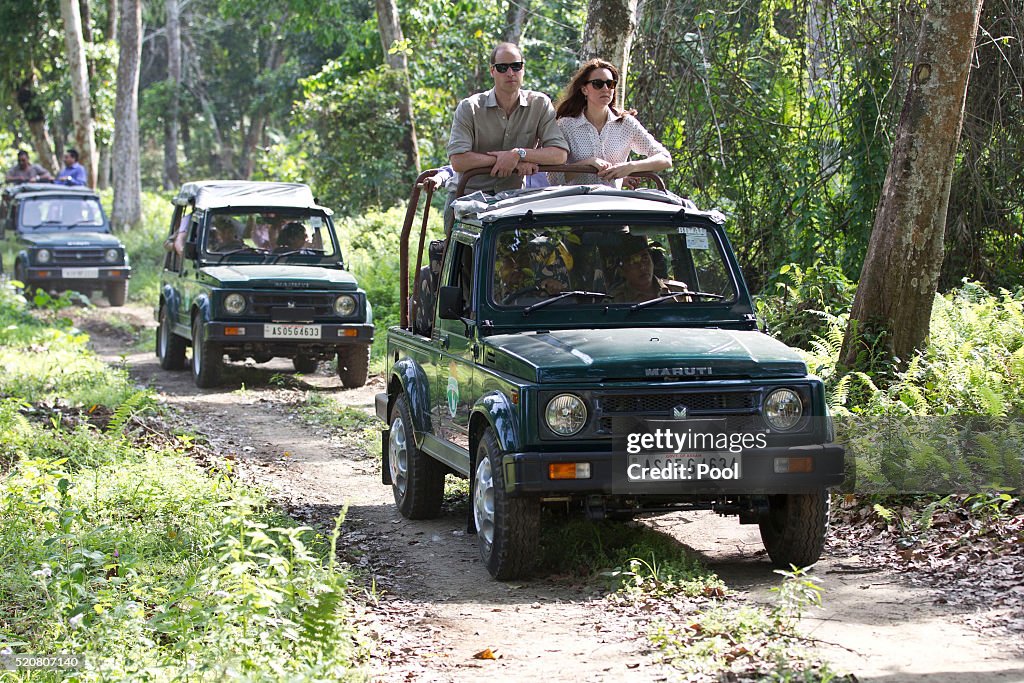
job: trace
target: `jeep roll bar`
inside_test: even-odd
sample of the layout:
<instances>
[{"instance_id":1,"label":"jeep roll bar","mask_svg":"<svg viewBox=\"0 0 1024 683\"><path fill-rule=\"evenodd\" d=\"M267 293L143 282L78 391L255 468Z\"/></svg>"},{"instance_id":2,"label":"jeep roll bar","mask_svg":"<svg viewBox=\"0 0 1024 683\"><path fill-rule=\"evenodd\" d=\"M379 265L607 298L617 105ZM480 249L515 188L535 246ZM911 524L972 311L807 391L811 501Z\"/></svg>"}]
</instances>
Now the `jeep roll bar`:
<instances>
[{"instance_id":1,"label":"jeep roll bar","mask_svg":"<svg viewBox=\"0 0 1024 683\"><path fill-rule=\"evenodd\" d=\"M411 329L411 320L414 319L413 303L409 293L409 241L412 227L419 204L424 181L442 170L438 168L424 170L418 175L411 192L400 239L400 327L407 330ZM423 265L422 260L433 188L428 187L420 227L415 273L419 273ZM542 172L594 173L595 169L591 165L569 164L561 165L539 166L538 170ZM462 172L456 191L456 198L465 195L467 181L472 177L490 173L490 167L481 167ZM652 172L637 172L629 177L652 181L658 190L665 191L666 187L661 177Z\"/></svg>"}]
</instances>

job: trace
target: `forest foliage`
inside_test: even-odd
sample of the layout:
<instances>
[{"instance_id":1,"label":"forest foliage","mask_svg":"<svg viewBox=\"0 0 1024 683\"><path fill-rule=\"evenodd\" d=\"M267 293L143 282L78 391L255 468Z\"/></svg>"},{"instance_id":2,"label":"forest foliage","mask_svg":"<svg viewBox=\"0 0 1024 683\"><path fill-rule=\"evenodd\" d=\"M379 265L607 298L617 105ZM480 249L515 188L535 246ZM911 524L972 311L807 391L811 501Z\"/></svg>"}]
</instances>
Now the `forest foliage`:
<instances>
[{"instance_id":1,"label":"forest foliage","mask_svg":"<svg viewBox=\"0 0 1024 683\"><path fill-rule=\"evenodd\" d=\"M784 265L832 267L852 281L859 275L906 85L922 3L897 0L851 2L775 0L742 3L651 0L643 4L625 91L626 103L671 150L676 165L667 177L670 188L729 215L735 243L755 292L772 284ZM407 168L400 148L397 77L386 67L372 4L350 2L197 0L181 4L184 75L180 93L180 160L184 179L244 176L247 156L254 156L253 178L311 182L320 200L351 217L401 204L418 169ZM1024 203L1018 190L1024 177L1024 118L1021 81L1024 76L1024 9L1010 0L986 2L967 98L967 111L950 202L943 290L967 277L994 287L1016 287L1022 275ZM505 29L507 3L496 0L460 0L437 4L398 2L405 41L390 48L407 53L422 165L443 165L451 113L459 98L488 87L487 52ZM2 24L23 27L0 38L0 147L29 147L28 110L44 116L60 148L72 129L56 2L0 1ZM525 85L556 97L577 63L587 4L556 0L532 4L522 43L527 62ZM144 185L160 187L168 95L163 2L147 3L140 92ZM92 4L90 56L100 146L110 142L115 47L105 39L109 2ZM248 149L245 137L255 121L266 121L254 148Z\"/></svg>"}]
</instances>

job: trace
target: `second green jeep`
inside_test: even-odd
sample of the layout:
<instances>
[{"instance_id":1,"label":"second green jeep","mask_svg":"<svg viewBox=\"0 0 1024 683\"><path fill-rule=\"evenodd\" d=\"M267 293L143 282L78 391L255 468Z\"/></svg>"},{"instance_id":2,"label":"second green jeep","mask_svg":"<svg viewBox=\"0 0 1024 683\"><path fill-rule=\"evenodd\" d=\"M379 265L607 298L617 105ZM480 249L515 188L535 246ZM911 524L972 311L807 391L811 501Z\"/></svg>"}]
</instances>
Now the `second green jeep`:
<instances>
[{"instance_id":1,"label":"second green jeep","mask_svg":"<svg viewBox=\"0 0 1024 683\"><path fill-rule=\"evenodd\" d=\"M312 373L322 361L336 356L339 376L345 388L365 385L374 330L370 301L345 266L329 208L317 204L308 186L291 183L232 181L205 181L185 184L175 199L160 287L156 352L164 369L183 369L186 364L186 347L192 346L191 369L196 386L211 387L220 382L224 359L265 362L275 357L290 358L298 372Z\"/></svg>"}]
</instances>

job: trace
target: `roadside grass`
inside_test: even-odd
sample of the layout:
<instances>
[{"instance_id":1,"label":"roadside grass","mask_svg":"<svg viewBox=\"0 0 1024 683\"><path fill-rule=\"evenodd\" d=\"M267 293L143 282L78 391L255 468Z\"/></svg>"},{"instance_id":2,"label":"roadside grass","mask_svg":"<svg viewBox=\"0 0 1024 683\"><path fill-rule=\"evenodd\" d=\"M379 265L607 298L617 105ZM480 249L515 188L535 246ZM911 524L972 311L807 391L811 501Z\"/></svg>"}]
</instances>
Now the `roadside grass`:
<instances>
[{"instance_id":1,"label":"roadside grass","mask_svg":"<svg viewBox=\"0 0 1024 683\"><path fill-rule=\"evenodd\" d=\"M297 409L303 420L310 424L321 426L339 432L352 439L353 444L360 450L359 457L369 457L378 453L382 426L376 416L354 406L341 406L328 395L315 391L306 391Z\"/></svg>"},{"instance_id":2,"label":"roadside grass","mask_svg":"<svg viewBox=\"0 0 1024 683\"><path fill-rule=\"evenodd\" d=\"M783 571L775 605L763 606L743 603L720 578L671 537L638 523L599 522L548 514L542 527L540 571L566 575L570 578L605 582L611 591L605 600L635 616L639 627L662 658L689 681L754 680L824 682L846 679L814 656L808 641L796 628L800 617L807 609L820 606L823 591L803 570Z\"/></svg>"},{"instance_id":3,"label":"roadside grass","mask_svg":"<svg viewBox=\"0 0 1024 683\"><path fill-rule=\"evenodd\" d=\"M188 453L197 446L189 436L167 436L141 416L156 406L152 394L131 388L122 370L105 368L86 350L84 337L28 316L11 287L0 288L0 539L0 650L21 653L74 653L84 661L78 669L52 672L7 672L5 680L133 681L142 679L359 680L367 645L351 624L349 614L350 572L334 562L337 531L328 540L282 515L259 493L234 482L227 462L202 470ZM47 364L39 356L56 355L61 362Z\"/></svg>"}]
</instances>

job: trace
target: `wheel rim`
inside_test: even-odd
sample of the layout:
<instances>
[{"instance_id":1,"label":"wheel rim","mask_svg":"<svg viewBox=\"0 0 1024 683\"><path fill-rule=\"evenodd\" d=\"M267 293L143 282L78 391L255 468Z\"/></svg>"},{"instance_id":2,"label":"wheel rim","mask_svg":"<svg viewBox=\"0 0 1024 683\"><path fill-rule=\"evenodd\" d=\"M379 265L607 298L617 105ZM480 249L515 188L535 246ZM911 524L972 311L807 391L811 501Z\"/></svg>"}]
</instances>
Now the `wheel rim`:
<instances>
[{"instance_id":1,"label":"wheel rim","mask_svg":"<svg viewBox=\"0 0 1024 683\"><path fill-rule=\"evenodd\" d=\"M194 375L198 377L201 374L203 366L203 353L201 340L197 329L193 334L192 363L193 371Z\"/></svg>"},{"instance_id":2,"label":"wheel rim","mask_svg":"<svg viewBox=\"0 0 1024 683\"><path fill-rule=\"evenodd\" d=\"M169 342L169 328L165 310L161 316L161 321L158 339L158 354L160 358L164 358L166 355Z\"/></svg>"},{"instance_id":3,"label":"wheel rim","mask_svg":"<svg viewBox=\"0 0 1024 683\"><path fill-rule=\"evenodd\" d=\"M476 471L473 498L474 519L479 537L488 545L493 544L494 534L494 519L495 515L494 498L494 483L490 459L485 455L480 458Z\"/></svg>"},{"instance_id":4,"label":"wheel rim","mask_svg":"<svg viewBox=\"0 0 1024 683\"><path fill-rule=\"evenodd\" d=\"M402 417L396 417L390 426L389 447L389 468L393 485L401 498L405 497L408 485L408 445Z\"/></svg>"}]
</instances>

